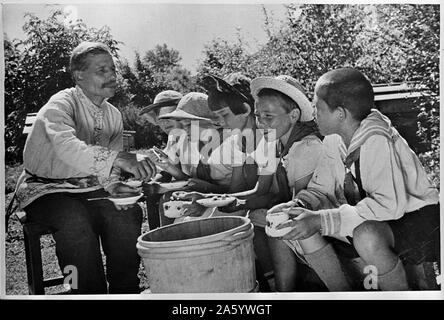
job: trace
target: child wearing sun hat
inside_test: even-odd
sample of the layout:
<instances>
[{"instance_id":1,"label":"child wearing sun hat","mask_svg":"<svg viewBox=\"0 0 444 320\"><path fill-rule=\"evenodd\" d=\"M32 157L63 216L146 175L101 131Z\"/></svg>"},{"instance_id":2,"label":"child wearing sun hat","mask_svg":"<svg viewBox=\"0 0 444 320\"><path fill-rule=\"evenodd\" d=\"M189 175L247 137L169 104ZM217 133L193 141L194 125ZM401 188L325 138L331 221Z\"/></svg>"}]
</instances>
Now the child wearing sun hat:
<instances>
[{"instance_id":1,"label":"child wearing sun hat","mask_svg":"<svg viewBox=\"0 0 444 320\"><path fill-rule=\"evenodd\" d=\"M266 223L265 218L267 209L279 203L287 202L292 199L293 195L306 188L315 169L322 152L322 140L313 116L314 110L303 88L297 80L287 74L276 77L258 77L251 82L251 92L255 100L256 123L259 129L263 130L264 136L255 153L255 159L259 166L261 175L272 175L273 179L269 195L251 202L257 210L250 211L250 217L255 226L256 237L265 236L264 229ZM267 237L267 241L274 269L276 289L280 291L293 291L295 282L301 249L297 242L283 241L277 238ZM327 284L334 290L344 290L348 288L343 286L343 273L339 271L338 276L339 281ZM273 143L276 150L275 157L266 156L264 151ZM262 245L255 247L257 254L263 256L262 260L269 258ZM330 267L340 271L339 261L332 260ZM257 243L262 243L258 238Z\"/></svg>"},{"instance_id":2,"label":"child wearing sun hat","mask_svg":"<svg viewBox=\"0 0 444 320\"><path fill-rule=\"evenodd\" d=\"M227 176L222 176L208 163L208 159L211 155L213 149L207 148L209 141L205 141L203 137L209 133L214 139L214 142L222 137L220 132L221 126L218 116L208 108L207 94L196 92L192 92L185 95L180 101L176 109L169 113L159 116L159 119L175 119L181 123L183 129L179 132L182 139L180 165L173 166L172 164L168 163L159 164L171 173L177 180L188 180L188 189L206 193L209 192L217 193L218 192L222 193L228 190L231 173ZM194 216L198 216L206 211L203 207L194 202L190 205L187 205L187 215ZM164 216L161 216L163 224L168 224L174 221ZM159 211L163 212L162 207ZM219 144L214 147L217 148Z\"/></svg>"}]
</instances>

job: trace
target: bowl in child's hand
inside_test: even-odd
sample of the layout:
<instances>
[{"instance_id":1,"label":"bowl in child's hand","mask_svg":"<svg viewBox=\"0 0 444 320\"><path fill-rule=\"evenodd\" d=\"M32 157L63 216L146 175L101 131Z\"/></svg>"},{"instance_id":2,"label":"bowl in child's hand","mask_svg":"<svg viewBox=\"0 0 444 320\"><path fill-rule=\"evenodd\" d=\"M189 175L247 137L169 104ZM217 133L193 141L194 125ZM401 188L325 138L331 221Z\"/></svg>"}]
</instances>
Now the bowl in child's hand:
<instances>
[{"instance_id":1,"label":"bowl in child's hand","mask_svg":"<svg viewBox=\"0 0 444 320\"><path fill-rule=\"evenodd\" d=\"M183 206L186 204L191 204L191 202L189 201L172 200L167 202L163 203L164 214L166 217L173 218L178 218L184 216L186 213L186 208Z\"/></svg>"},{"instance_id":2,"label":"bowl in child's hand","mask_svg":"<svg viewBox=\"0 0 444 320\"><path fill-rule=\"evenodd\" d=\"M172 181L174 182L163 183L159 183L160 187L166 190L172 191L181 189L187 186L188 182L189 181Z\"/></svg>"},{"instance_id":3,"label":"bowl in child's hand","mask_svg":"<svg viewBox=\"0 0 444 320\"><path fill-rule=\"evenodd\" d=\"M213 208L216 207L222 207L227 205L236 200L236 198L231 196L225 195L214 195L214 196L207 198L196 200L197 203L205 207Z\"/></svg>"},{"instance_id":4,"label":"bowl in child's hand","mask_svg":"<svg viewBox=\"0 0 444 320\"><path fill-rule=\"evenodd\" d=\"M124 205L129 205L134 204L144 195L140 193L121 193L119 194L113 195L108 198L108 199L114 203L114 204L123 206Z\"/></svg>"},{"instance_id":5,"label":"bowl in child's hand","mask_svg":"<svg viewBox=\"0 0 444 320\"><path fill-rule=\"evenodd\" d=\"M288 233L292 229L291 227L287 227L282 229L276 229L277 226L282 223L289 220L289 216L288 213L282 212L277 212L275 213L270 213L266 215L266 221L267 223L265 229L267 235L271 237L281 237Z\"/></svg>"},{"instance_id":6,"label":"bowl in child's hand","mask_svg":"<svg viewBox=\"0 0 444 320\"><path fill-rule=\"evenodd\" d=\"M123 183L129 186L129 187L136 188L136 189L141 187L143 182L142 181L134 180L128 180L130 181L126 181Z\"/></svg>"}]
</instances>

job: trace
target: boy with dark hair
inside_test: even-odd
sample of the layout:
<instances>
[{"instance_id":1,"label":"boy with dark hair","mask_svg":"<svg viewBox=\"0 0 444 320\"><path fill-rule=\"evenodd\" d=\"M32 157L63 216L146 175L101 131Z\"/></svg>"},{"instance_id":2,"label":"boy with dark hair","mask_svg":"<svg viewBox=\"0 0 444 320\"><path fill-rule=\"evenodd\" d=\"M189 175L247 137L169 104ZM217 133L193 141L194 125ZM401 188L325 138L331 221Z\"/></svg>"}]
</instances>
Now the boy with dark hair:
<instances>
[{"instance_id":1,"label":"boy with dark hair","mask_svg":"<svg viewBox=\"0 0 444 320\"><path fill-rule=\"evenodd\" d=\"M221 174L231 177L229 192L232 193L249 189L253 189L257 181L257 167L253 161L246 161L246 155L254 151L256 144L255 134L256 128L254 116L254 100L250 93L250 79L238 71L230 74L223 79L210 75L204 77L201 82L202 86L208 91L208 106L219 118L224 127L229 134L217 150L212 155L208 162Z\"/></svg>"},{"instance_id":2,"label":"boy with dark hair","mask_svg":"<svg viewBox=\"0 0 444 320\"><path fill-rule=\"evenodd\" d=\"M362 258L366 264L376 266L378 274L378 285L381 290L409 290L402 260L417 264L425 259L427 254L435 249L438 256L439 232L439 192L430 182L418 158L392 125L389 119L373 108L373 91L369 80L360 72L351 68L341 68L326 73L318 81L315 88L315 102L317 122L321 133L326 136L324 140L324 154L306 190L302 190L291 202L273 208L268 212L287 211L295 218L284 223L280 227L292 227L291 231L282 238L299 240L304 250L308 247L313 251L318 252L317 258L320 265L330 258L322 254L321 239L331 237L342 240L343 245L348 245L349 251ZM321 278L330 279L337 276L325 268L319 271ZM291 205L299 206L290 210Z\"/></svg>"}]
</instances>

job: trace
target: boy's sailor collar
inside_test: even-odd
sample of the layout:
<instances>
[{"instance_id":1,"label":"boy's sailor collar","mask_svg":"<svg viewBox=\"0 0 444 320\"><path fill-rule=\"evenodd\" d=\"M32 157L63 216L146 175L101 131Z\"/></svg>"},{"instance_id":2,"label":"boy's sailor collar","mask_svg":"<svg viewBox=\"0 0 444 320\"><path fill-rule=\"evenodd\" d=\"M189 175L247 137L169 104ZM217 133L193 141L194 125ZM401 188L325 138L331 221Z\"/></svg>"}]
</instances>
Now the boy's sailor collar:
<instances>
[{"instance_id":1,"label":"boy's sailor collar","mask_svg":"<svg viewBox=\"0 0 444 320\"><path fill-rule=\"evenodd\" d=\"M105 108L108 99L106 98L103 100L100 106L95 105L86 95L83 90L79 85L76 85L75 87L79 100L86 106L91 108L96 111L101 109Z\"/></svg>"},{"instance_id":2,"label":"boy's sailor collar","mask_svg":"<svg viewBox=\"0 0 444 320\"><path fill-rule=\"evenodd\" d=\"M398 137L397 131L393 127L388 117L385 116L376 109L372 109L370 114L363 120L361 121L360 125L354 134L351 140L349 147L346 152L347 156L360 147L370 136L375 135L382 135L386 137L390 140L395 139Z\"/></svg>"}]
</instances>

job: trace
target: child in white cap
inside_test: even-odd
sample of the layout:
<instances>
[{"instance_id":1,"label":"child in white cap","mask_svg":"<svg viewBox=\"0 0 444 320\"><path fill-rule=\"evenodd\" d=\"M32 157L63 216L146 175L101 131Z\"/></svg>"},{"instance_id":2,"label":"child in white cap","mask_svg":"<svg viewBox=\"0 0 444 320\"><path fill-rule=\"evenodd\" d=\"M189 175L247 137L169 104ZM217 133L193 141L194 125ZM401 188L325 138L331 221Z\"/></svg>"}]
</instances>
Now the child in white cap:
<instances>
[{"instance_id":1,"label":"child in white cap","mask_svg":"<svg viewBox=\"0 0 444 320\"><path fill-rule=\"evenodd\" d=\"M159 116L159 119L175 119L180 122L183 130L175 132L181 136L180 149L180 163L176 164L166 161L156 163L178 180L188 180L187 189L207 193L222 193L228 190L231 175L227 177L222 177L217 174L212 166L208 164L208 160L212 153L219 145L222 142L219 130L221 127L219 119L209 108L206 94L196 92L192 92L185 95L180 101L176 109L172 112ZM187 212L187 216L201 216L207 209L194 202L190 205L186 205ZM160 205L162 224L168 224L174 221L163 215L162 202ZM164 200L169 200L169 194L167 194ZM210 136L209 142L205 140Z\"/></svg>"},{"instance_id":2,"label":"child in white cap","mask_svg":"<svg viewBox=\"0 0 444 320\"><path fill-rule=\"evenodd\" d=\"M175 110L180 100L184 96L180 93L173 90L166 90L157 94L152 104L142 108L139 115L146 118L149 123L160 127L162 131L168 135L168 139L165 147L163 151L173 163L177 163L179 158L178 149L179 149L177 136L170 134L172 130L181 128L180 122L174 119L159 119L159 116L169 113ZM172 176L164 172L160 172L153 180L158 181L170 181ZM157 159L155 155L151 149L148 155L153 162Z\"/></svg>"}]
</instances>

